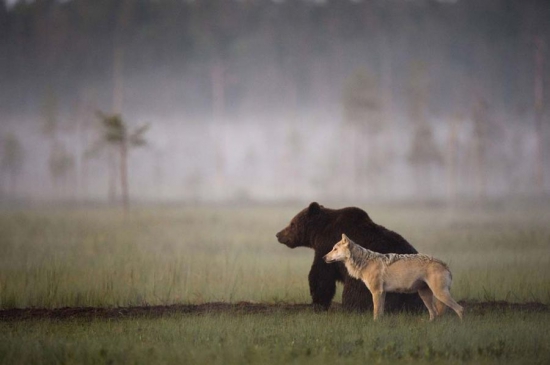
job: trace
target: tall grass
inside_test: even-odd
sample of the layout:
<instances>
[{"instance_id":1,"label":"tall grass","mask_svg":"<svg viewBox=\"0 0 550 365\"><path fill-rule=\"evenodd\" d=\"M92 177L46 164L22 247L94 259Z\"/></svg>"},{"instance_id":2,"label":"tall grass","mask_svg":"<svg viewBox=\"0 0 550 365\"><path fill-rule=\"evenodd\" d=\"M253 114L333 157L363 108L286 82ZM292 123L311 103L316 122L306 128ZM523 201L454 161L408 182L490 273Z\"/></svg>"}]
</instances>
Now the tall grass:
<instances>
[{"instance_id":1,"label":"tall grass","mask_svg":"<svg viewBox=\"0 0 550 365\"><path fill-rule=\"evenodd\" d=\"M118 306L208 302L213 301L310 302L307 278L313 251L303 248L291 250L276 242L275 233L286 225L300 207L172 207L135 209L126 219L117 211L103 208L0 212L0 308L26 307L101 306ZM463 210L450 212L443 208L395 207L365 207L375 221L401 233L420 251L440 257L448 261L453 271L453 294L457 299L527 301L550 303L550 243L549 210L527 208L520 210Z\"/></svg>"}]
</instances>

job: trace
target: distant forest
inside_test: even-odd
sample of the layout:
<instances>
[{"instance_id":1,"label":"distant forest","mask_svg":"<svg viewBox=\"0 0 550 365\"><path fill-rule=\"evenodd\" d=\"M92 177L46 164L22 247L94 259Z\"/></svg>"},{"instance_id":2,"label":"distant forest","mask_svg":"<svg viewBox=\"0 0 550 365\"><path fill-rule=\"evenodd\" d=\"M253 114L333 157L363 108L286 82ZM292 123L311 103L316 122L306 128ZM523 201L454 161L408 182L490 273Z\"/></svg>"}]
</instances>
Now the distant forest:
<instances>
[{"instance_id":1,"label":"distant forest","mask_svg":"<svg viewBox=\"0 0 550 365\"><path fill-rule=\"evenodd\" d=\"M117 179L141 198L216 200L243 198L275 199L303 199L316 196L357 198L436 197L456 201L463 196L477 197L548 192L550 143L550 0L277 0L45 0L0 2L0 103L1 161L5 196L20 196L95 199L107 195L115 202ZM97 115L105 122L118 121L120 154L96 148L102 132ZM129 131L142 134L149 147L127 154Z\"/></svg>"},{"instance_id":2,"label":"distant forest","mask_svg":"<svg viewBox=\"0 0 550 365\"><path fill-rule=\"evenodd\" d=\"M85 98L91 98L103 109L131 110L136 113L171 111L194 115L237 116L252 112L288 109L330 109L341 104L346 82L359 70L372 74L382 93L390 96L395 108L404 108L418 69L427 80L429 114L468 113L475 98L480 98L491 107L514 114L529 112L533 107L534 54L536 39L545 40L547 55L550 38L550 2L546 0L461 0L457 1L413 0L326 1L210 0L183 1L179 0L33 0L9 4L0 0L0 112L6 116L38 112L51 95L62 101L59 106L61 112L77 107ZM544 74L550 74L550 62L545 62Z\"/></svg>"}]
</instances>

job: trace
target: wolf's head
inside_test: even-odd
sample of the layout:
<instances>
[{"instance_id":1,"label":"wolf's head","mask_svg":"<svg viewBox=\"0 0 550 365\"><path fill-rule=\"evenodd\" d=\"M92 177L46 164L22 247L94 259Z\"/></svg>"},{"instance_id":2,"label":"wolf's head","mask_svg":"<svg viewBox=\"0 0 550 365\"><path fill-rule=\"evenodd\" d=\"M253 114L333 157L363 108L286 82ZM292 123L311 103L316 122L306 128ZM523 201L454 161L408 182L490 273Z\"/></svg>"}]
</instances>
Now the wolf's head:
<instances>
[{"instance_id":1,"label":"wolf's head","mask_svg":"<svg viewBox=\"0 0 550 365\"><path fill-rule=\"evenodd\" d=\"M345 261L347 259L351 256L350 249L350 239L344 234L342 234L342 239L337 243L335 245L331 251L326 255L323 258L325 262L329 263L341 261Z\"/></svg>"}]
</instances>

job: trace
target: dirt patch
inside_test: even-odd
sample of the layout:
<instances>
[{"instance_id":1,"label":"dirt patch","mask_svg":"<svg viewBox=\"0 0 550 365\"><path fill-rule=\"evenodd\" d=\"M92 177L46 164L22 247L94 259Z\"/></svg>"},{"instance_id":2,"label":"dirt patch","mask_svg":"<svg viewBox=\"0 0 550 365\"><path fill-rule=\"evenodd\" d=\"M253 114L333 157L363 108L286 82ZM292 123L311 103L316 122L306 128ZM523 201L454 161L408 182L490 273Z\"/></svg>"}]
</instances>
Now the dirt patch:
<instances>
[{"instance_id":1,"label":"dirt patch","mask_svg":"<svg viewBox=\"0 0 550 365\"><path fill-rule=\"evenodd\" d=\"M75 318L94 319L99 318L108 319L142 317L159 317L174 314L182 314L199 315L209 313L232 313L236 314L271 313L281 312L285 313L305 311L310 310L311 306L307 304L272 304L245 302L233 303L215 302L192 305L173 304L175 305L157 306L121 307L112 308L98 307L67 307L50 309L38 308L25 308L21 309L17 308L4 310L0 310L0 321L35 319L70 319Z\"/></svg>"},{"instance_id":2,"label":"dirt patch","mask_svg":"<svg viewBox=\"0 0 550 365\"><path fill-rule=\"evenodd\" d=\"M58 320L75 319L114 319L144 317L152 318L175 314L199 315L209 313L250 314L262 313L266 314L275 313L293 313L309 311L313 311L312 306L308 304L288 304L284 303L274 304L246 302L231 303L217 302L192 305L180 305L125 307L112 308L90 307L68 307L51 309L35 308L12 309L0 310L0 321L6 321L40 319L54 319ZM524 303L511 303L502 301L484 302L469 302L461 301L460 304L464 306L468 313L484 314L490 311L513 311L536 312L546 312L550 311L549 305L534 302ZM332 312L342 311L340 303L334 303L331 308Z\"/></svg>"}]
</instances>

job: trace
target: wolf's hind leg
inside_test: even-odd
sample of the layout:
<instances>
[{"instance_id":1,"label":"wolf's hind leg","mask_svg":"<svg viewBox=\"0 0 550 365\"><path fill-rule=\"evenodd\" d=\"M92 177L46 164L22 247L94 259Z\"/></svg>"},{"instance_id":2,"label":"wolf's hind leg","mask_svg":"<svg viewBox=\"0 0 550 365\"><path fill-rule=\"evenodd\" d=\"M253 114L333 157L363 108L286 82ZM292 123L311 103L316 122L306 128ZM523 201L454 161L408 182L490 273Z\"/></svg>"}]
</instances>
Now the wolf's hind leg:
<instances>
[{"instance_id":1,"label":"wolf's hind leg","mask_svg":"<svg viewBox=\"0 0 550 365\"><path fill-rule=\"evenodd\" d=\"M436 310L437 314L435 315L439 316L443 315L447 307L444 303L439 300L434 296L433 295L433 300L434 306Z\"/></svg>"},{"instance_id":2,"label":"wolf's hind leg","mask_svg":"<svg viewBox=\"0 0 550 365\"><path fill-rule=\"evenodd\" d=\"M431 320L432 322L437 314L437 312L434 306L434 299L433 294L430 288L426 287L419 290L418 289L418 293L428 310L430 318L430 322Z\"/></svg>"},{"instance_id":3,"label":"wolf's hind leg","mask_svg":"<svg viewBox=\"0 0 550 365\"><path fill-rule=\"evenodd\" d=\"M463 315L463 307L458 304L451 296L449 291L446 287L445 289L437 290L438 291L433 291L433 293L435 297L446 305L453 309L457 314L462 321Z\"/></svg>"}]
</instances>

